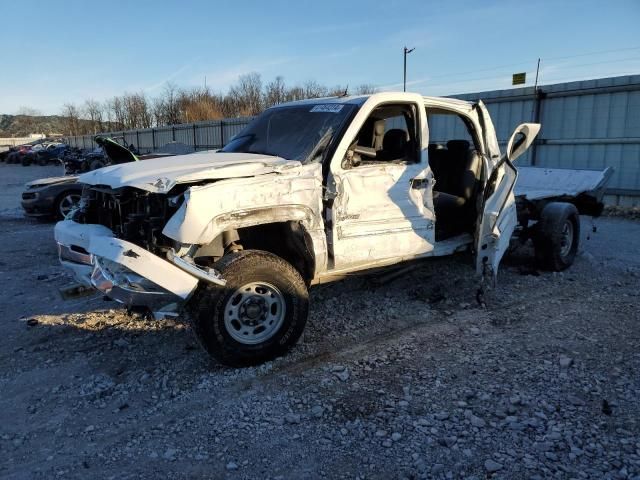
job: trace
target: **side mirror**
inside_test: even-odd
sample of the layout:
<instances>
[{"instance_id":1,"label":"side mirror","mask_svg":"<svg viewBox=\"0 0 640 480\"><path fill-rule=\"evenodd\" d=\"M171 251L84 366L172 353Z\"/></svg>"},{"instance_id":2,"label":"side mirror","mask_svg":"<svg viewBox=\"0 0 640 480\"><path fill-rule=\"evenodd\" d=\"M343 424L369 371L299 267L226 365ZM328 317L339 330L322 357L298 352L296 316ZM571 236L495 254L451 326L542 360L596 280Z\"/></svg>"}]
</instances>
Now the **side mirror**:
<instances>
[{"instance_id":1,"label":"side mirror","mask_svg":"<svg viewBox=\"0 0 640 480\"><path fill-rule=\"evenodd\" d=\"M541 125L534 123L523 123L516 128L510 138L507 145L506 154L507 159L512 163L528 149L533 142L540 131Z\"/></svg>"}]
</instances>

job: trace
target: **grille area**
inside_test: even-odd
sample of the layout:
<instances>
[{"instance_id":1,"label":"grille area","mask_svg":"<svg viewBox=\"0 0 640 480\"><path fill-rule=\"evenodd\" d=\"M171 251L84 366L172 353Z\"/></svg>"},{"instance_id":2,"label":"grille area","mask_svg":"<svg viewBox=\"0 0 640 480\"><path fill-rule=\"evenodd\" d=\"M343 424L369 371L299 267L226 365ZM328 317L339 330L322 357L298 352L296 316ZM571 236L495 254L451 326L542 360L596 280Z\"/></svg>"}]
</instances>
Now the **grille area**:
<instances>
[{"instance_id":1,"label":"grille area","mask_svg":"<svg viewBox=\"0 0 640 480\"><path fill-rule=\"evenodd\" d=\"M107 187L92 187L84 189L82 207L76 222L104 225L113 231L116 237L131 242L157 254L161 251L171 246L171 240L160 233L168 220L175 212L180 205L170 205L168 195L151 193L131 188L111 189Z\"/></svg>"}]
</instances>

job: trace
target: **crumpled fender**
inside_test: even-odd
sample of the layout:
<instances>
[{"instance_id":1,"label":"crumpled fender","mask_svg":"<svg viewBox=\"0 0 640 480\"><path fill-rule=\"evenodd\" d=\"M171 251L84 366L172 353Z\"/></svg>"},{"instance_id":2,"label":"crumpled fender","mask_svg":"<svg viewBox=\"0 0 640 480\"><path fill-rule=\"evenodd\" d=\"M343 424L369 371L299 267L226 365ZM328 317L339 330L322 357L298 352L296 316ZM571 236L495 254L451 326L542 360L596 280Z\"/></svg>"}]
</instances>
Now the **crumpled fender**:
<instances>
[{"instance_id":1,"label":"crumpled fender","mask_svg":"<svg viewBox=\"0 0 640 480\"><path fill-rule=\"evenodd\" d=\"M319 165L307 167L305 173L298 175L269 175L252 178L232 179L201 186L193 186L184 193L184 201L176 213L169 220L161 233L183 244L208 244L225 230L260 224L292 220L302 222L311 230L322 228L321 217L321 196L322 188Z\"/></svg>"}]
</instances>

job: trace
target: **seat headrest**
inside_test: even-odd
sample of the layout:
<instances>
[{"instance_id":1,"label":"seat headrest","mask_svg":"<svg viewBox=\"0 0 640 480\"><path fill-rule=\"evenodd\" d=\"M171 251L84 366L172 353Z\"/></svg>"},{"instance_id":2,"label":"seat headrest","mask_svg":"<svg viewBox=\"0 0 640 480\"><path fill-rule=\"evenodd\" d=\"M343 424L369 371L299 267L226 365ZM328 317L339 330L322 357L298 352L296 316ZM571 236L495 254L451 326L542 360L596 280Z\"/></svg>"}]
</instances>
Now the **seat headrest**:
<instances>
[{"instance_id":1,"label":"seat headrest","mask_svg":"<svg viewBox=\"0 0 640 480\"><path fill-rule=\"evenodd\" d=\"M374 123L374 134L382 136L384 133L385 128L385 124L384 120L379 120Z\"/></svg>"},{"instance_id":2,"label":"seat headrest","mask_svg":"<svg viewBox=\"0 0 640 480\"><path fill-rule=\"evenodd\" d=\"M463 152L465 152L469 150L470 146L470 142L466 140L451 140L446 143L448 151Z\"/></svg>"},{"instance_id":3,"label":"seat headrest","mask_svg":"<svg viewBox=\"0 0 640 480\"><path fill-rule=\"evenodd\" d=\"M404 130L398 129L391 129L385 133L383 140L383 149L387 151L401 152L406 146L407 142L407 134Z\"/></svg>"}]
</instances>

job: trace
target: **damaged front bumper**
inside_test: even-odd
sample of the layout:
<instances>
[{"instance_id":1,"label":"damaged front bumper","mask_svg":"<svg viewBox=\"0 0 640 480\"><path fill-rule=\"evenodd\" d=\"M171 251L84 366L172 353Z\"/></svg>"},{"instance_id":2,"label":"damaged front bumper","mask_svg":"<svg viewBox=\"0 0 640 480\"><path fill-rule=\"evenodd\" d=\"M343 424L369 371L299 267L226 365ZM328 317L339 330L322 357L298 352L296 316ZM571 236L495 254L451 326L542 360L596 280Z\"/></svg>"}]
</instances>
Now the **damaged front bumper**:
<instances>
[{"instance_id":1,"label":"damaged front bumper","mask_svg":"<svg viewBox=\"0 0 640 480\"><path fill-rule=\"evenodd\" d=\"M101 225L79 224L69 219L56 224L55 235L61 263L73 272L76 279L85 286L94 287L111 298L129 307L149 309L157 317L177 314L181 306L190 296L198 284L198 278L169 262L130 242L115 238L109 229Z\"/></svg>"}]
</instances>

